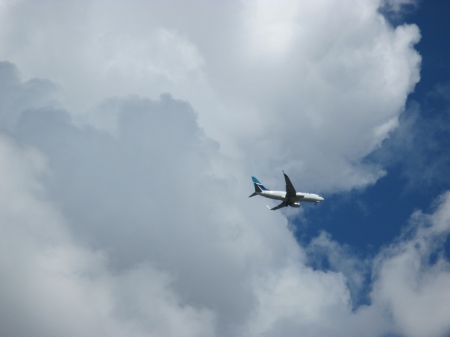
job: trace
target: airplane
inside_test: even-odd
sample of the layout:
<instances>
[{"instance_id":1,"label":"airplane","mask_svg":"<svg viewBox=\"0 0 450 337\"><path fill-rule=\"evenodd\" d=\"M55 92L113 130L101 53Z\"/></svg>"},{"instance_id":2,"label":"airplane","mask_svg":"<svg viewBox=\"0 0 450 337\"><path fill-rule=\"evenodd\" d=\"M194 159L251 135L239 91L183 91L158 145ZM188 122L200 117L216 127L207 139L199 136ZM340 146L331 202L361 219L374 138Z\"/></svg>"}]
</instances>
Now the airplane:
<instances>
[{"instance_id":1,"label":"airplane","mask_svg":"<svg viewBox=\"0 0 450 337\"><path fill-rule=\"evenodd\" d=\"M285 207L290 206L294 208L300 208L300 201L305 202L314 202L316 206L319 202L324 201L324 198L316 194L300 192L296 192L295 188L287 175L283 172L285 178L286 186L286 192L282 191L272 191L264 187L256 178L252 176L252 180L255 188L255 192L248 197L252 197L258 195L268 198L278 200L282 200L282 203L272 208L268 206L266 207L270 210L276 210Z\"/></svg>"}]
</instances>

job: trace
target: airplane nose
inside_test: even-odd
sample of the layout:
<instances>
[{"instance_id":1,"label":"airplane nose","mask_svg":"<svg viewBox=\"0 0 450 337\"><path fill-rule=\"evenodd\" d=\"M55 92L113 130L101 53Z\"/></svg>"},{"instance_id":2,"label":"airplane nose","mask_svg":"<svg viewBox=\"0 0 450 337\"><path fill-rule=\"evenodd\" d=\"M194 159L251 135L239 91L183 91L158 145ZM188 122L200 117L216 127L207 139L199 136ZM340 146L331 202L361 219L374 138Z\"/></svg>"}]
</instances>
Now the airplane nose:
<instances>
[{"instance_id":1,"label":"airplane nose","mask_svg":"<svg viewBox=\"0 0 450 337\"><path fill-rule=\"evenodd\" d=\"M324 198L323 197L319 197L320 201L324 201Z\"/></svg>"}]
</instances>

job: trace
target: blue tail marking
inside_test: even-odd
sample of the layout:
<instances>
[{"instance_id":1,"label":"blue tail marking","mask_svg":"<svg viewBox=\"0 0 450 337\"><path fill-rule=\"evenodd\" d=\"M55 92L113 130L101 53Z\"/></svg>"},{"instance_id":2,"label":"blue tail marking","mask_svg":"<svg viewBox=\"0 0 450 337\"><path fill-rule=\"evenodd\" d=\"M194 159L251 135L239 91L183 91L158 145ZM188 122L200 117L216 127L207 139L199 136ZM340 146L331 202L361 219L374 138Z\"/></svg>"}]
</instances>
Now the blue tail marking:
<instances>
[{"instance_id":1,"label":"blue tail marking","mask_svg":"<svg viewBox=\"0 0 450 337\"><path fill-rule=\"evenodd\" d=\"M257 184L262 190L264 190L268 191L270 189L265 188L259 181L258 179L252 176L252 179L253 183Z\"/></svg>"}]
</instances>

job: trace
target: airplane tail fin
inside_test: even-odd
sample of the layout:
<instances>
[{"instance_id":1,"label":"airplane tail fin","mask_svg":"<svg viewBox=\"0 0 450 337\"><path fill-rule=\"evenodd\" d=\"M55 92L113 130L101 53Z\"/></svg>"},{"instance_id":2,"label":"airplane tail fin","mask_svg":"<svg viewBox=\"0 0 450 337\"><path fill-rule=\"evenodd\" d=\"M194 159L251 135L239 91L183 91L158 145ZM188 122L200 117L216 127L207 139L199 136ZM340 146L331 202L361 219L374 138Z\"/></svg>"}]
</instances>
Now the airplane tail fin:
<instances>
[{"instance_id":1,"label":"airplane tail fin","mask_svg":"<svg viewBox=\"0 0 450 337\"><path fill-rule=\"evenodd\" d=\"M252 180L255 186L255 191L261 192L262 191L267 191L270 189L268 189L262 185L259 181L259 180L252 176ZM260 190L256 190L257 186L258 186Z\"/></svg>"},{"instance_id":2,"label":"airplane tail fin","mask_svg":"<svg viewBox=\"0 0 450 337\"><path fill-rule=\"evenodd\" d=\"M261 192L269 190L263 186L255 177L252 177L253 182L254 184L255 192L251 195L248 197L252 197L256 195Z\"/></svg>"}]
</instances>

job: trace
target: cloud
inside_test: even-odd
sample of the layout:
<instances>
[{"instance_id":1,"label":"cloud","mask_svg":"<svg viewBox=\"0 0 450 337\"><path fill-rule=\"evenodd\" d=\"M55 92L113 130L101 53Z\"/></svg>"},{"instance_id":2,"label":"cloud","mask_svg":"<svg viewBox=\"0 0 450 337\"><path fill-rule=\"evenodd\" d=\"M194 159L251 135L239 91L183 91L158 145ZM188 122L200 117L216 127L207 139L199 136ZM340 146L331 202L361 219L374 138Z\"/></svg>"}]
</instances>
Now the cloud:
<instances>
[{"instance_id":1,"label":"cloud","mask_svg":"<svg viewBox=\"0 0 450 337\"><path fill-rule=\"evenodd\" d=\"M376 279L372 296L375 301L383 304L391 312L399 333L406 336L446 336L450 331L450 315L445 309L450 298L450 264L443 254L442 247L450 231L450 193L446 192L439 200L439 206L433 214L424 214L419 211L415 212L411 218L410 226L396 242L380 252L375 264L375 275Z\"/></svg>"},{"instance_id":2,"label":"cloud","mask_svg":"<svg viewBox=\"0 0 450 337\"><path fill-rule=\"evenodd\" d=\"M407 308L397 308L398 299L390 293L390 266L404 246L414 246L406 236L377 258L376 280L370 303L355 306L366 276L367 261L360 261L348 247L342 247L325 234L313 240L306 251L293 238L281 213L261 213L258 204L248 204L244 210L236 200L246 192L232 176L221 177L213 172L215 159L227 163L218 151L218 144L207 137L197 123L196 114L188 103L163 94L158 101L133 96L106 100L100 107L117 115L117 131L115 135L87 126L77 126L66 111L50 106L24 110L18 114L13 130L2 136L2 240L2 297L7 298L4 308L13 308L2 314L4 334L26 335L36 330L43 335L79 334L220 336L231 335L290 335L301 332L313 336L329 335L358 336L364 333L378 337L396 329L409 333L402 320L409 315ZM330 264L330 269L312 268L316 254L326 254ZM445 228L447 201L431 218ZM26 324L16 328L17 317L25 317ZM393 321L390 317L391 306L397 311ZM12 64L5 64L5 72L15 68ZM17 77L10 77L8 81L21 84ZM422 331L435 331L435 324ZM425 277L435 274L425 270Z\"/></svg>"},{"instance_id":3,"label":"cloud","mask_svg":"<svg viewBox=\"0 0 450 337\"><path fill-rule=\"evenodd\" d=\"M350 246L343 245L333 240L330 234L322 231L317 237L313 238L309 244L305 247L305 251L308 255L308 263L315 269L327 271L328 270L340 273L345 276L347 286L350 292L353 306L355 308L359 307L362 303L369 302L366 298L368 278L370 277L370 271L371 263L370 259L363 260L358 255Z\"/></svg>"},{"instance_id":4,"label":"cloud","mask_svg":"<svg viewBox=\"0 0 450 337\"><path fill-rule=\"evenodd\" d=\"M402 112L407 96L419 79L420 56L413 48L420 38L419 29L414 25L391 26L377 10L382 3L373 0L334 2L285 1L274 3L269 1L239 2L230 1L212 4L201 1L161 3L157 2L114 2L97 0L79 3L46 1L39 4L27 1L11 2L4 6L0 40L0 58L14 60L26 78L40 77L48 79L64 87L64 105L80 124L87 121L100 128L114 128L115 122L110 118L98 118L94 112L100 103L115 96L123 97L132 94L157 99L161 93L169 92L172 96L189 102L198 114L198 122L208 137L220 142L220 152L233 159L236 166L245 158L244 170L249 173L258 168L272 186L275 173L283 168L293 176L302 177L302 185L306 190L313 188L322 192L332 192L361 187L374 183L384 172L380 166L361 164L361 160L378 146L392 128L396 128L398 115Z\"/></svg>"}]
</instances>

